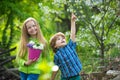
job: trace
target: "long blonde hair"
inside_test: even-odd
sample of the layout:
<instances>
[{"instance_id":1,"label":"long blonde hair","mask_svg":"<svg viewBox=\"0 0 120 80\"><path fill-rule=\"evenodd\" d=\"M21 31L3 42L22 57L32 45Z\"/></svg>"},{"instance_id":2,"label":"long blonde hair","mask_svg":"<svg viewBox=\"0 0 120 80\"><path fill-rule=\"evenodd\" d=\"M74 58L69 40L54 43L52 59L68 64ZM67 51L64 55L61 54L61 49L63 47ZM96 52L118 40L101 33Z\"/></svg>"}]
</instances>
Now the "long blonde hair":
<instances>
[{"instance_id":1,"label":"long blonde hair","mask_svg":"<svg viewBox=\"0 0 120 80\"><path fill-rule=\"evenodd\" d=\"M27 46L26 46L29 40L30 36L27 31L26 23L29 21L33 21L35 24L37 28L37 32L36 37L39 41L41 43L45 45L46 45L46 41L44 37L40 28L40 26L37 21L33 18L29 17L31 18L28 18L24 21L23 26L21 30L22 30L21 33L21 38L20 42L21 40L20 45L20 49L18 54L21 58L22 57L25 55L27 48Z\"/></svg>"}]
</instances>

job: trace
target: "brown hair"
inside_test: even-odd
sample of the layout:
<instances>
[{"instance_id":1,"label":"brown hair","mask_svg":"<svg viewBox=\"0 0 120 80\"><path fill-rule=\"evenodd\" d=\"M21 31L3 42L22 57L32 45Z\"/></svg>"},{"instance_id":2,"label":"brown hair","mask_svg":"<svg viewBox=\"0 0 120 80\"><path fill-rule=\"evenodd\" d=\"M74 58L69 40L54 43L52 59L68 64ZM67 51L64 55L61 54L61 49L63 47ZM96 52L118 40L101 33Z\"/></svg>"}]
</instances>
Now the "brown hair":
<instances>
[{"instance_id":1,"label":"brown hair","mask_svg":"<svg viewBox=\"0 0 120 80\"><path fill-rule=\"evenodd\" d=\"M38 31L36 35L36 37L39 41L41 43L45 45L46 45L46 41L43 35L41 29L40 31L40 26L37 21L33 18L29 17L31 18L28 18L24 21L22 29L21 33L22 31L21 36L20 49L18 54L19 54L20 57L23 57L24 56L27 49L26 43L27 45L28 41L28 40L30 36L27 31L26 24L28 21L33 21L37 27L37 31Z\"/></svg>"},{"instance_id":2,"label":"brown hair","mask_svg":"<svg viewBox=\"0 0 120 80\"><path fill-rule=\"evenodd\" d=\"M59 32L55 34L51 37L50 41L50 45L53 50L53 52L56 52L55 44L58 36L61 36L65 38L65 35L61 32Z\"/></svg>"}]
</instances>

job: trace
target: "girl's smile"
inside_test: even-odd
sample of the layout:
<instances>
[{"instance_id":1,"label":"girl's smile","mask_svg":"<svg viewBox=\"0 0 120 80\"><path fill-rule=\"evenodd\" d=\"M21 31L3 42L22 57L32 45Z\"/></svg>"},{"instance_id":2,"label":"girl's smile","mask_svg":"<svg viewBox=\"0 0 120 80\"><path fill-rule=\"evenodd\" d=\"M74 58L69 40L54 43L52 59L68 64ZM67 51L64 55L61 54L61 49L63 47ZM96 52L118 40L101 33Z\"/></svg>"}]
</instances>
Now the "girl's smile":
<instances>
[{"instance_id":1,"label":"girl's smile","mask_svg":"<svg viewBox=\"0 0 120 80\"><path fill-rule=\"evenodd\" d=\"M30 36L36 36L37 32L37 28L35 23L32 21L30 21L26 23L27 31Z\"/></svg>"}]
</instances>

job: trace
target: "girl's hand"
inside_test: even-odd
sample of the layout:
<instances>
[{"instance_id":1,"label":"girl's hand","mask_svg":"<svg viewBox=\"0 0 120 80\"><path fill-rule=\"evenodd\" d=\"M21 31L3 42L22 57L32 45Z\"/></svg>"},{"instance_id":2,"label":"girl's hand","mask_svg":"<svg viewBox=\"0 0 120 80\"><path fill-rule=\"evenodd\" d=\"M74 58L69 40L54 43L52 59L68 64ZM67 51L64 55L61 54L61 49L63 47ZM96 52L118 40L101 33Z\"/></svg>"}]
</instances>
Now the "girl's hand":
<instances>
[{"instance_id":1,"label":"girl's hand","mask_svg":"<svg viewBox=\"0 0 120 80\"><path fill-rule=\"evenodd\" d=\"M35 59L26 61L24 64L24 65L28 66L33 63L37 61L36 57Z\"/></svg>"},{"instance_id":2,"label":"girl's hand","mask_svg":"<svg viewBox=\"0 0 120 80\"><path fill-rule=\"evenodd\" d=\"M75 13L72 13L71 17L71 21L75 21L77 17L73 14Z\"/></svg>"}]
</instances>

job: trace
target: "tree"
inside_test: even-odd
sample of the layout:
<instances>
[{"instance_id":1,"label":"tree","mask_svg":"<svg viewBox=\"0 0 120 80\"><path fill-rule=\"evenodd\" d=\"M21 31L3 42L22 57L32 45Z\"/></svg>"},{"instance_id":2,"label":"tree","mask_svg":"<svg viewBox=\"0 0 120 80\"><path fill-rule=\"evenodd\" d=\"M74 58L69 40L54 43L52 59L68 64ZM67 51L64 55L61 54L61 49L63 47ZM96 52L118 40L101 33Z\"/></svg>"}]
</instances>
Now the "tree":
<instances>
[{"instance_id":1,"label":"tree","mask_svg":"<svg viewBox=\"0 0 120 80\"><path fill-rule=\"evenodd\" d=\"M117 9L119 9L118 5L114 5L119 1L111 0L97 0L99 1L93 0L68 0L70 1L62 0L64 1L58 0L56 0L54 1L57 6L58 4L60 8L63 7L62 12L60 13L68 15L65 13L73 12L77 15L78 19L77 21L77 25L79 29L77 29L78 31L77 39L78 43L80 43L79 45L83 46L83 45L91 48L91 46L94 52L94 49L97 55L97 51L98 51L102 60L104 59L105 54L111 47L116 46L119 42L119 36L118 38L119 30L119 26L120 24L118 23L120 20L118 17L120 16L118 15L117 14ZM58 19L62 20L64 19L58 16ZM64 22L58 24L64 24L66 20ZM69 19L69 17L63 17L66 19L66 18ZM114 40L112 40L112 37L114 37ZM105 62L103 61L102 61L103 63Z\"/></svg>"},{"instance_id":2,"label":"tree","mask_svg":"<svg viewBox=\"0 0 120 80\"><path fill-rule=\"evenodd\" d=\"M94 0L92 3L92 0L90 2L90 4L86 3L86 1L82 1L76 4L78 5L76 9L76 5L74 6L73 7L78 16L80 16L79 20L83 22L79 23L80 24L83 26L86 26L83 28L84 27L80 27L80 31L81 30L85 31L87 36L81 35L79 36L88 37L86 38L89 44L86 44L92 46L98 50L99 49L101 59L103 60L104 58L105 52L109 50L110 48L111 47L112 47L118 44L119 42L118 43L119 38L117 37L119 32L118 29L119 31L119 26L118 21L119 21L118 17L120 16L116 15L116 11L117 5L114 4L117 4L117 1L113 0L108 0L104 1L100 0L95 2ZM113 40L112 42L111 37L113 37L114 36L115 41ZM103 61L102 61L103 63L105 62ZM90 36L91 34L91 38ZM79 6L81 7L78 7Z\"/></svg>"}]
</instances>

